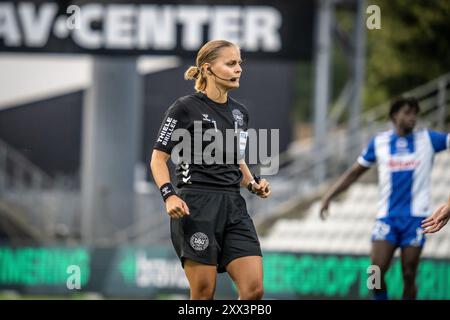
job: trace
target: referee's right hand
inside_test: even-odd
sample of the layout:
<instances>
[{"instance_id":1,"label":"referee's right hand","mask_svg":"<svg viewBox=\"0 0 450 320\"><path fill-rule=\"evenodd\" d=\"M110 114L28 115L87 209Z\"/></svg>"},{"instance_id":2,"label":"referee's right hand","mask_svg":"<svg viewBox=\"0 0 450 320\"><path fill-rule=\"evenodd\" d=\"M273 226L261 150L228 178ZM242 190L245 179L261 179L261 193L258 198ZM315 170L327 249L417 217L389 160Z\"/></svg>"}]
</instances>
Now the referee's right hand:
<instances>
[{"instance_id":1,"label":"referee's right hand","mask_svg":"<svg viewBox=\"0 0 450 320\"><path fill-rule=\"evenodd\" d=\"M173 195L166 199L166 210L168 214L171 218L176 219L183 217L185 215L189 215L189 209L187 205L182 199L175 195Z\"/></svg>"}]
</instances>

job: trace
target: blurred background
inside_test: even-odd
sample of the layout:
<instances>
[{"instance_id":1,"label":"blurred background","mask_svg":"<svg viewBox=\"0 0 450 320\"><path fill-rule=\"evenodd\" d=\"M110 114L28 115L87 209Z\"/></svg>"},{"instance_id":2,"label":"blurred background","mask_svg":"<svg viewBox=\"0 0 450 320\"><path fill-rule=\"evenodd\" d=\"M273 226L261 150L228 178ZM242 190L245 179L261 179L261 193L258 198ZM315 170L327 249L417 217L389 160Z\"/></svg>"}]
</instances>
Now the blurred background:
<instances>
[{"instance_id":1,"label":"blurred background","mask_svg":"<svg viewBox=\"0 0 450 320\"><path fill-rule=\"evenodd\" d=\"M371 231L375 220L378 191L376 169L372 169L331 206L331 216L325 224L318 217L319 201L324 192L354 161L374 133L392 127L388 118L389 103L394 97L411 96L418 98L422 109L418 126L445 132L450 130L450 1L389 0L369 1L348 0L256 1L252 0L194 1L183 0L165 1L10 1L0 0L0 299L46 298L105 299L123 298L164 299L184 299L189 297L187 280L170 242L169 217L148 168L152 147L165 110L179 97L193 92L193 83L183 80L184 71L195 62L195 54L204 42L213 39L227 39L240 45L244 62L240 89L230 94L249 108L251 127L257 129L279 129L279 152L270 155L281 164L276 175L266 176L273 188L272 197L262 200L242 191L260 236L264 257L265 299L371 299L367 284ZM417 278L419 299L450 299L450 229L445 229L428 237ZM446 201L450 191L450 154L443 152L436 157L432 177L432 208ZM402 277L397 253L387 279L390 297L401 298ZM238 296L227 274L220 274L215 298L234 299ZM80 289L68 285L74 274L70 266L77 266L81 278ZM251 169L258 173L262 167L255 165Z\"/></svg>"}]
</instances>

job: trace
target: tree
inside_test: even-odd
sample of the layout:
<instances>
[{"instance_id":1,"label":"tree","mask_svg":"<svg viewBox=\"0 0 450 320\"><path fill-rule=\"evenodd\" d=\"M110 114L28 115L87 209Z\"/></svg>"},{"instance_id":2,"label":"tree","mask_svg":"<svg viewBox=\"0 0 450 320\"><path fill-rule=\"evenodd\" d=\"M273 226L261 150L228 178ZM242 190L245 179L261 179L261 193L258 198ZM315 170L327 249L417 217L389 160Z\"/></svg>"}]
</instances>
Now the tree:
<instances>
[{"instance_id":1,"label":"tree","mask_svg":"<svg viewBox=\"0 0 450 320\"><path fill-rule=\"evenodd\" d=\"M450 1L434 0L417 0L413 1L401 0L380 0L369 3L378 5L381 10L381 30L368 30L367 47L365 106L372 107L406 91L433 79L445 73L450 72Z\"/></svg>"}]
</instances>

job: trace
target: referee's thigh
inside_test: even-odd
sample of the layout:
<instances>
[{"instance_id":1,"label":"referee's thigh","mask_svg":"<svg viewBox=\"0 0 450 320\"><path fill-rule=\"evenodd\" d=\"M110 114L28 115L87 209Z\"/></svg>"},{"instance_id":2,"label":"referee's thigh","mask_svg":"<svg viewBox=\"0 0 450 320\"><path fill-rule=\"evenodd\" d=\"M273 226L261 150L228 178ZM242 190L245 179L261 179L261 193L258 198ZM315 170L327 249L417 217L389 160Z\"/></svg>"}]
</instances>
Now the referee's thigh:
<instances>
[{"instance_id":1,"label":"referee's thigh","mask_svg":"<svg viewBox=\"0 0 450 320\"><path fill-rule=\"evenodd\" d=\"M239 293L239 298L242 300L260 300L263 296L263 273L262 256L246 256L232 260L225 268L236 285Z\"/></svg>"},{"instance_id":2,"label":"referee's thigh","mask_svg":"<svg viewBox=\"0 0 450 320\"><path fill-rule=\"evenodd\" d=\"M184 260L184 270L188 280L190 286L190 290L191 300L206 300L213 299L215 290L216 284L217 267L213 265L209 265L200 263L189 259Z\"/></svg>"}]
</instances>

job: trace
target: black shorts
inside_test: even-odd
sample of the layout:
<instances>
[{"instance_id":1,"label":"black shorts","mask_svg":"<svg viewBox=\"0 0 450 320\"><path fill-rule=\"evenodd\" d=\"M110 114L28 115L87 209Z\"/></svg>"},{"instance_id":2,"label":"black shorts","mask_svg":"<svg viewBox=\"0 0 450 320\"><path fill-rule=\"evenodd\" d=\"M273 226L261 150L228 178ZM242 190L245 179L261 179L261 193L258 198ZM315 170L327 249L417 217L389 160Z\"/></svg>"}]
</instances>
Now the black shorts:
<instances>
[{"instance_id":1,"label":"black shorts","mask_svg":"<svg viewBox=\"0 0 450 320\"><path fill-rule=\"evenodd\" d=\"M215 190L200 188L183 188L179 193L180 197L185 201L191 214L179 219L171 219L171 236L173 245L183 267L185 258L201 263L216 266L219 273L226 272L225 267L234 259L246 256L262 256L259 242L253 222L247 211L245 200L240 194L238 190L234 191Z\"/></svg>"}]
</instances>

